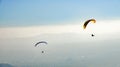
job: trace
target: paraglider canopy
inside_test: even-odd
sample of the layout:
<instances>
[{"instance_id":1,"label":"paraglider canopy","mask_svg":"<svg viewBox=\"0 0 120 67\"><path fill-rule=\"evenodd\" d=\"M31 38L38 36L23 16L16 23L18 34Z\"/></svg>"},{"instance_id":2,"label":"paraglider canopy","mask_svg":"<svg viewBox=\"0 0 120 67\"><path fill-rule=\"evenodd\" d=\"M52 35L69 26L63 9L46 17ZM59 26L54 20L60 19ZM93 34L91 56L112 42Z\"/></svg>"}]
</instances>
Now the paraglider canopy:
<instances>
[{"instance_id":1,"label":"paraglider canopy","mask_svg":"<svg viewBox=\"0 0 120 67\"><path fill-rule=\"evenodd\" d=\"M96 20L94 19L90 19L86 21L85 21L83 25L83 29L87 29L86 28L89 22L96 23Z\"/></svg>"},{"instance_id":2,"label":"paraglider canopy","mask_svg":"<svg viewBox=\"0 0 120 67\"><path fill-rule=\"evenodd\" d=\"M36 48L37 45L44 44L49 44L45 41L39 41L41 42L37 42L35 45Z\"/></svg>"}]
</instances>

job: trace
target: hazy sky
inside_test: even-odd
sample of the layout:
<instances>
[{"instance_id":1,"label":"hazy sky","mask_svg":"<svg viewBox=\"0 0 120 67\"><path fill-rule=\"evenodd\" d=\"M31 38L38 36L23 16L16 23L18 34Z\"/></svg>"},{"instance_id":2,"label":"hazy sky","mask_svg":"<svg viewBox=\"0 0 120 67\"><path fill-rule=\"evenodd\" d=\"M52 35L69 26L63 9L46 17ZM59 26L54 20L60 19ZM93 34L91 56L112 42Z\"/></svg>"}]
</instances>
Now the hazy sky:
<instances>
[{"instance_id":1,"label":"hazy sky","mask_svg":"<svg viewBox=\"0 0 120 67\"><path fill-rule=\"evenodd\" d=\"M6 63L11 64L16 67L69 67L120 67L120 41L119 43L120 37L120 4L120 0L67 0L16 0L0 0L0 63ZM90 23L84 31L82 26L84 22L91 18L97 19L95 24ZM48 45L41 45L38 47L34 47L34 44L39 41L43 41L43 40L48 42ZM94 35L95 33L95 37L91 37L92 32ZM46 51L44 52L46 53L41 53L42 50Z\"/></svg>"}]
</instances>

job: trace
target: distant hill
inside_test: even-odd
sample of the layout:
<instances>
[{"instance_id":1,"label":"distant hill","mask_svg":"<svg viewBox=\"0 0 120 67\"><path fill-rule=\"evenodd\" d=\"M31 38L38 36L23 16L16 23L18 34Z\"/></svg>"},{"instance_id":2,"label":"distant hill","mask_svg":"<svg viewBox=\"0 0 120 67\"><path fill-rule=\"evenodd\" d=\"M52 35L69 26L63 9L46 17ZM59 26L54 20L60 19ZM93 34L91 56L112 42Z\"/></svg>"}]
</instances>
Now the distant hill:
<instances>
[{"instance_id":1,"label":"distant hill","mask_svg":"<svg viewBox=\"0 0 120 67\"><path fill-rule=\"evenodd\" d=\"M0 63L0 67L15 67L10 64L4 63Z\"/></svg>"}]
</instances>

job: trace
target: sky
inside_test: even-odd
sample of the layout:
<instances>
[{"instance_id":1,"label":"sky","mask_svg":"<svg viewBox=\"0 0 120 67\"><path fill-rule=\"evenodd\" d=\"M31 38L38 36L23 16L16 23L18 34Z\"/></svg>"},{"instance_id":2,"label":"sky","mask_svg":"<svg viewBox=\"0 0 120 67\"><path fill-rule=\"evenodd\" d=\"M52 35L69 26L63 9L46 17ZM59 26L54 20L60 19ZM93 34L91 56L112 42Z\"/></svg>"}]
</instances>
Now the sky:
<instances>
[{"instance_id":1,"label":"sky","mask_svg":"<svg viewBox=\"0 0 120 67\"><path fill-rule=\"evenodd\" d=\"M95 0L44 0L0 0L0 65L3 64L7 64L11 65L15 67L120 67L120 57L119 59L120 53L120 41L119 43L120 37L120 7L119 0L99 0L101 1ZM96 22L95 24L91 23L90 22L85 30L83 28L83 23L87 20L93 18L97 21ZM38 47L34 47L35 44L40 41L47 41L49 45L39 45ZM91 33L92 34L96 35L93 37L91 37ZM41 51L45 51L45 53L41 53Z\"/></svg>"},{"instance_id":2,"label":"sky","mask_svg":"<svg viewBox=\"0 0 120 67\"><path fill-rule=\"evenodd\" d=\"M115 1L109 0L99 0L101 1L93 0L63 0L59 1L54 0L48 1L50 0L19 0L1 0L0 3L0 27L23 26L29 26L44 25L65 24L79 23L90 18L94 18L99 20L112 19L118 19L120 18L119 15L120 15L119 13L120 9L119 0L113 0Z\"/></svg>"}]
</instances>

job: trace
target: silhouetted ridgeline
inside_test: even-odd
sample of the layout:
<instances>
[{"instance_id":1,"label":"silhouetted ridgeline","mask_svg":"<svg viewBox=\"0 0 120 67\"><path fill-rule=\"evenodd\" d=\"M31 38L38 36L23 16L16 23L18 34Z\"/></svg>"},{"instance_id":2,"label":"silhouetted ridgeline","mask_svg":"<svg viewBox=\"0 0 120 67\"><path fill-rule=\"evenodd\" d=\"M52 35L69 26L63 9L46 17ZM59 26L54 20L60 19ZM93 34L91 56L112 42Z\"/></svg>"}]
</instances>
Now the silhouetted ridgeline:
<instances>
[{"instance_id":1,"label":"silhouetted ridgeline","mask_svg":"<svg viewBox=\"0 0 120 67\"><path fill-rule=\"evenodd\" d=\"M0 67L15 67L11 65L12 64L4 63L0 63Z\"/></svg>"}]
</instances>

